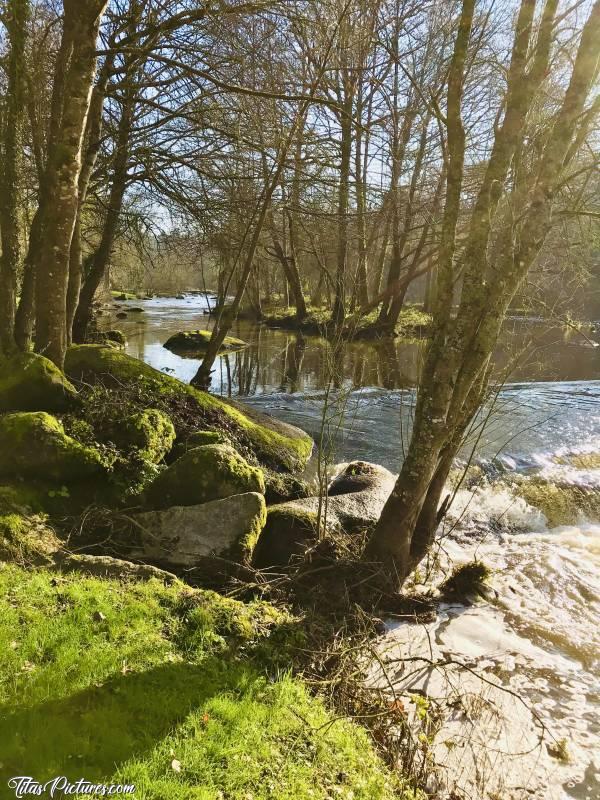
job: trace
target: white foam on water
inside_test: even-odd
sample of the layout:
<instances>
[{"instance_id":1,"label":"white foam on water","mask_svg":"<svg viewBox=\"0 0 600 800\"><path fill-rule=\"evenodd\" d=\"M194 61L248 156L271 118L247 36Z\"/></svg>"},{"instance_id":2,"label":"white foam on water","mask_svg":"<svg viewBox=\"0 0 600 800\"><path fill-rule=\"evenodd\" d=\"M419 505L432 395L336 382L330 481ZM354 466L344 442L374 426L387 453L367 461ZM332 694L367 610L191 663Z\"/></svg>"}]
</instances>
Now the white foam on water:
<instances>
[{"instance_id":1,"label":"white foam on water","mask_svg":"<svg viewBox=\"0 0 600 800\"><path fill-rule=\"evenodd\" d=\"M561 798L600 798L600 592L600 523L589 521L549 529L543 513L512 493L510 484L500 482L458 492L451 511L452 533L443 540L443 550L449 560L457 565L478 558L494 570L491 582L496 598L493 603L445 609L447 619L436 624L436 638L441 651L449 657L470 659L480 669L501 670L505 684L525 698L556 740L567 740L571 763L558 765L553 781L560 783ZM542 468L539 477L561 476L561 483L597 488L592 479L599 470L580 470L568 464L557 464L558 459L567 461L571 456L598 452L599 444L596 440L579 449L569 448L536 459Z\"/></svg>"},{"instance_id":2,"label":"white foam on water","mask_svg":"<svg viewBox=\"0 0 600 800\"><path fill-rule=\"evenodd\" d=\"M465 489L459 489L451 506L448 517L451 521L465 525L475 522L487 524L498 523L511 527L533 531L542 531L546 529L547 519L540 510L528 504L524 499L513 494L509 487L503 485L491 486L486 484L473 490Z\"/></svg>"}]
</instances>

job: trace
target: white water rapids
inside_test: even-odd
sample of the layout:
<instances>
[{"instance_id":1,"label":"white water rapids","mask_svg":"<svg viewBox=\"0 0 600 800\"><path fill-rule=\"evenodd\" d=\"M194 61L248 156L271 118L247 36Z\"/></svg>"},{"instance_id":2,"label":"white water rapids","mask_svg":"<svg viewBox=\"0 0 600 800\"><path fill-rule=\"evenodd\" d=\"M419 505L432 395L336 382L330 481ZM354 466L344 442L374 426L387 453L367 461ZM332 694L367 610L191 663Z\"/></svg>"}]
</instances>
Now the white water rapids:
<instances>
[{"instance_id":1,"label":"white water rapids","mask_svg":"<svg viewBox=\"0 0 600 800\"><path fill-rule=\"evenodd\" d=\"M394 672L395 690L404 697L423 691L446 707L462 704L460 713L448 711L432 749L442 777L434 792L434 797L515 800L597 800L600 796L600 548L600 525L573 508L573 523L551 528L542 510L521 498L511 473L458 492L438 543L437 568L479 560L493 569L488 600L477 600L471 605L443 605L435 623L419 626L393 622L381 646L383 661L393 664L407 654L436 661L457 661L467 669L427 669L424 661L415 679L415 661ZM563 447L558 453L536 457L540 467L536 478L542 489L546 480L549 492L559 479L561 487L584 486L586 492L595 493L600 487L600 469L578 469L558 462L573 454ZM465 697L481 698L481 709L465 711ZM513 694L494 691L495 684ZM593 443L584 449L591 454Z\"/></svg>"}]
</instances>

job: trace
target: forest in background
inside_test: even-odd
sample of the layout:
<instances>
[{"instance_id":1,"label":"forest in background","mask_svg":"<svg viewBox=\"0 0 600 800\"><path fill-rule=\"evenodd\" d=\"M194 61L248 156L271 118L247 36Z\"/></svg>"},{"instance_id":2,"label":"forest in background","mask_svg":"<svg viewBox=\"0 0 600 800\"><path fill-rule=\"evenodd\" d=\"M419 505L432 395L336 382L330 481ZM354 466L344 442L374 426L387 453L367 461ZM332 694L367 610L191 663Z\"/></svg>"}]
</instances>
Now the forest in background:
<instances>
[{"instance_id":1,"label":"forest in background","mask_svg":"<svg viewBox=\"0 0 600 800\"><path fill-rule=\"evenodd\" d=\"M72 22L99 28L98 53L83 53L93 90L83 132L75 227L69 254L69 289L60 291L68 306L65 339L84 340L93 297L112 269L114 287L147 291L207 287L222 296L243 287L242 304L260 314L276 305L293 307L299 319L312 307L329 309L338 321L347 313L375 314L380 326L392 332L407 297L432 309L443 216L447 163L445 92L460 3L378 0L218 3L136 1L124 2L98 3L75 3ZM16 334L22 343L31 338L34 315L31 281L24 278L48 249L37 227L54 135L60 133L61 80L77 81L75 74L60 74L68 55L59 3L16 1L4 3L3 114L3 270L6 302L14 304L15 283L23 288ZM575 184L562 189L560 222L513 305L539 313L550 308L596 316L597 236L590 208L598 194L598 176L583 161ZM477 3L461 101L466 153L458 227L463 239L503 111L514 4ZM545 66L542 91L529 110L524 164L542 144L546 125L564 85L574 47L573 32L585 17L586 3L561 8L552 31L554 48ZM261 221L261 204L268 193L268 207Z\"/></svg>"}]
</instances>

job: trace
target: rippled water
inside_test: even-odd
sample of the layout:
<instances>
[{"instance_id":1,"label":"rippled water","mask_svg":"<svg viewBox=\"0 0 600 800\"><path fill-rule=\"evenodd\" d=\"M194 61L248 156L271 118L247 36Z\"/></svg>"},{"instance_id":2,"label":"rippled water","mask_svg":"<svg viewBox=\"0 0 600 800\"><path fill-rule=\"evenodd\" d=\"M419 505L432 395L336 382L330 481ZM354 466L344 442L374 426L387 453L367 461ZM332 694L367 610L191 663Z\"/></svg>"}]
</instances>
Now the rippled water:
<instances>
[{"instance_id":1,"label":"rippled water","mask_svg":"<svg viewBox=\"0 0 600 800\"><path fill-rule=\"evenodd\" d=\"M600 493L600 461L588 457L600 453L600 350L581 337L550 332L542 325L524 326L516 321L506 332L495 359L499 373L526 341L532 345L531 352L521 358L497 398L482 436L475 430L463 458L477 439L475 460L483 466L483 480L458 492L442 547L457 562L479 556L494 569L495 603L475 609L447 608L436 631L439 646L449 655L470 659L484 670L502 668L506 683L528 700L556 738L568 740L572 763L558 767L553 780L562 787L563 797L600 798L600 692L598 681L600 642L600 519L588 518L574 505L566 524L553 528L541 508L527 504L517 489L518 481L535 480L550 493L557 486ZM367 459L398 471L410 428L415 383L423 355L422 343L349 344L333 356L327 342L239 322L234 333L250 344L244 351L217 360L211 389L224 395L243 396L248 403L303 428L318 438L322 423L325 395L339 402L328 412L330 427L337 432L332 460ZM189 295L182 300L158 299L119 304L142 306L146 311L121 320L108 315L102 325L121 328L128 337L127 352L183 380L190 380L200 362L179 357L162 348L163 341L178 330L211 327L205 298ZM335 386L331 386L332 362L336 368Z\"/></svg>"}]
</instances>

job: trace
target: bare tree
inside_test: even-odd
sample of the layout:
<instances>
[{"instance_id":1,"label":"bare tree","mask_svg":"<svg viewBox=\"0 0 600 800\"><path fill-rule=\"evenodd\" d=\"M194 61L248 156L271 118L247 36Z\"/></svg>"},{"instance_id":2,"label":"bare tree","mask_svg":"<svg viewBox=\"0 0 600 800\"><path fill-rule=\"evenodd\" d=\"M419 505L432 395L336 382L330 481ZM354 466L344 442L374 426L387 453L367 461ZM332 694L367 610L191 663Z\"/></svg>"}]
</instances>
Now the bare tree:
<instances>
[{"instance_id":1,"label":"bare tree","mask_svg":"<svg viewBox=\"0 0 600 800\"><path fill-rule=\"evenodd\" d=\"M62 366L67 345L66 313L70 249L78 202L78 185L82 159L82 145L96 68L96 44L100 23L108 0L65 0L62 38L56 66L47 159L41 194L41 220L42 242L38 252L34 253L36 278L36 349L50 358L58 365Z\"/></svg>"}]
</instances>

